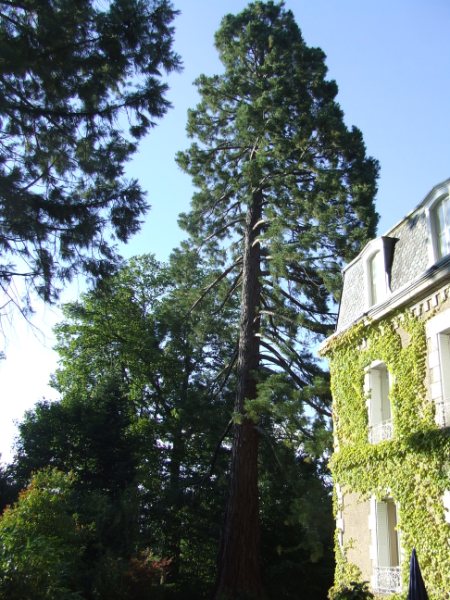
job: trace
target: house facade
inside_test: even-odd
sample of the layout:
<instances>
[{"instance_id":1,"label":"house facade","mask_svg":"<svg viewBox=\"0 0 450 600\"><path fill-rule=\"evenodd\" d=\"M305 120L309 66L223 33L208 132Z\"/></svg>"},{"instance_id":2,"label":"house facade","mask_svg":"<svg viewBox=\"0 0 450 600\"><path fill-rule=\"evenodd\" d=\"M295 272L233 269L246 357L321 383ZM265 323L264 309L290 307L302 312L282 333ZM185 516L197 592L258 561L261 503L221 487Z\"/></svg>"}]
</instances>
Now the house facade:
<instances>
[{"instance_id":1,"label":"house facade","mask_svg":"<svg viewBox=\"0 0 450 600\"><path fill-rule=\"evenodd\" d=\"M331 464L335 485L337 586L356 580L366 580L375 594L381 597L406 598L409 578L409 558L415 546L430 599L439 600L450 599L450 179L434 187L415 209L383 236L371 241L344 270L342 295L336 332L323 344L322 353L329 359L333 400L334 452Z\"/></svg>"}]
</instances>

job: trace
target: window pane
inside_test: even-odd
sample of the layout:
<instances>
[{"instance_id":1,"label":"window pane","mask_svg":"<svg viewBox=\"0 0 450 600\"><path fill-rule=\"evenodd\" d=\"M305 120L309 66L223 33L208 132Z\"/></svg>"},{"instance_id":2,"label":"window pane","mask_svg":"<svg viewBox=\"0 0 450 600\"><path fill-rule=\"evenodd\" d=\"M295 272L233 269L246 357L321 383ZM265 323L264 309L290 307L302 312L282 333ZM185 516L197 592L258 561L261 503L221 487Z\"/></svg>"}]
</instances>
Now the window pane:
<instances>
[{"instance_id":1,"label":"window pane","mask_svg":"<svg viewBox=\"0 0 450 600\"><path fill-rule=\"evenodd\" d=\"M373 426L377 425L391 418L391 412L389 396L389 376L387 368L383 363L369 370L370 402L369 424Z\"/></svg>"},{"instance_id":2,"label":"window pane","mask_svg":"<svg viewBox=\"0 0 450 600\"><path fill-rule=\"evenodd\" d=\"M378 566L383 567L395 567L399 565L399 555L398 534L396 530L397 524L396 506L392 499L387 499L377 503L376 509L377 525L377 544Z\"/></svg>"},{"instance_id":3,"label":"window pane","mask_svg":"<svg viewBox=\"0 0 450 600\"><path fill-rule=\"evenodd\" d=\"M450 200L448 196L438 202L435 211L435 218L438 254L439 258L443 257L450 253Z\"/></svg>"},{"instance_id":4,"label":"window pane","mask_svg":"<svg viewBox=\"0 0 450 600\"><path fill-rule=\"evenodd\" d=\"M376 304L379 299L379 291L380 265L380 253L381 252L377 251L370 260L369 267L370 268L371 304Z\"/></svg>"}]
</instances>

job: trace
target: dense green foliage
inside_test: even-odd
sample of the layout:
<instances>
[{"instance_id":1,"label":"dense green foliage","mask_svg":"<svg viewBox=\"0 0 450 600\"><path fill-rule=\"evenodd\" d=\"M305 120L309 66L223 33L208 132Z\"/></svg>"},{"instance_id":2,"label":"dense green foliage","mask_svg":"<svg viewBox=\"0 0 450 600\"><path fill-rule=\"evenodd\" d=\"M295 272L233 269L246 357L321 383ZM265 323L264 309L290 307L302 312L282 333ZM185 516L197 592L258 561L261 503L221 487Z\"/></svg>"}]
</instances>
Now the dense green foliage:
<instances>
[{"instance_id":1,"label":"dense green foliage","mask_svg":"<svg viewBox=\"0 0 450 600\"><path fill-rule=\"evenodd\" d=\"M378 167L376 160L367 157L360 130L346 127L342 111L336 101L337 85L326 78L325 56L320 49L307 47L291 12L280 3L255 1L239 14L225 16L214 40L225 70L221 75L199 77L196 82L201 101L188 115L187 134L195 140L187 150L178 154L178 163L191 177L196 188L189 213L181 215L180 223L191 236L191 243L220 267L228 281L230 297L238 296L240 304L239 342L230 495L219 564L220 568L216 598L264 597L258 560L259 544L257 465L260 421L276 402L277 390L271 392L272 382L296 389L296 401L311 408L307 419L300 409L304 440L315 439L315 427L319 432L330 413L326 376L311 352L311 346L332 330L335 317L332 307L340 287L340 268L374 235L377 218L373 203Z\"/></svg>"},{"instance_id":2,"label":"dense green foliage","mask_svg":"<svg viewBox=\"0 0 450 600\"><path fill-rule=\"evenodd\" d=\"M149 256L134 260L113 279L78 303L66 307L66 321L58 327L60 366L53 383L61 393L62 401L57 404L40 404L20 426L17 474L24 481L33 470L50 464L76 473L82 493L99 492L105 505L101 511L102 526L98 531L99 541L108 553L115 551L118 556L130 556L134 550L149 548L156 556L171 557L171 573L178 573L181 550L190 555L191 564L185 563L185 569L211 571L214 533L209 540L203 529L221 521L217 503L210 489L195 499L192 492L207 476L214 449L226 425L227 415L224 411L226 387L213 399L215 367L221 353L231 353L223 319L197 315L189 319L187 312L202 278L193 261L193 254L175 257L171 268L164 268ZM182 538L183 525L190 531L189 539ZM185 281L177 286L177 268Z\"/></svg>"},{"instance_id":3,"label":"dense green foliage","mask_svg":"<svg viewBox=\"0 0 450 600\"><path fill-rule=\"evenodd\" d=\"M2 513L6 506L10 505L17 497L20 490L20 488L17 484L13 475L10 468L6 466L0 465L0 513Z\"/></svg>"},{"instance_id":4,"label":"dense green foliage","mask_svg":"<svg viewBox=\"0 0 450 600\"><path fill-rule=\"evenodd\" d=\"M6 510L0 521L0 599L5 600L74 600L80 597L76 592L80 585L82 557L86 541L89 535L77 520L76 509L71 490L71 477L55 470L41 471L34 477L30 485L21 495L18 503L13 507Z\"/></svg>"},{"instance_id":5,"label":"dense green foliage","mask_svg":"<svg viewBox=\"0 0 450 600\"><path fill-rule=\"evenodd\" d=\"M425 321L408 313L400 313L379 323L357 325L331 343L328 350L331 359L332 389L336 405L335 430L340 449L332 458L332 469L335 479L344 489L357 493L363 498L374 496L381 500L388 494L397 504L399 515L398 523L404 555L408 557L415 546L420 557L420 564L430 598L440 600L447 597L450 586L449 571L441 566L448 563L448 532L442 500L443 492L450 487L449 457L450 453L450 438L448 430L439 428L435 425L433 404L428 401L425 387L426 375L426 348ZM376 359L384 362L394 382L389 394L392 410L394 438L374 445L368 443L368 417L364 387L364 369ZM336 571L337 587L348 583L348 578L355 577L355 570L346 563L345 552L337 545L336 552L338 567ZM408 563L404 560L402 573L405 589L408 581Z\"/></svg>"},{"instance_id":6,"label":"dense green foliage","mask_svg":"<svg viewBox=\"0 0 450 600\"><path fill-rule=\"evenodd\" d=\"M332 596L332 600L369 600L374 598L373 594L369 590L367 582L357 583L359 582L350 582L349 586L345 586L340 589L336 594Z\"/></svg>"},{"instance_id":7,"label":"dense green foliage","mask_svg":"<svg viewBox=\"0 0 450 600\"><path fill-rule=\"evenodd\" d=\"M291 12L272 2L254 2L239 15L225 17L215 38L216 46L225 69L224 74L208 77L202 74L196 82L202 101L188 113L187 134L196 140L187 151L178 154L178 163L191 175L198 190L192 200L191 213L181 216L181 223L204 250L214 253L224 245L220 242L232 239L228 254L237 258L242 254L242 237L246 211L257 191L263 194L262 222L258 223L257 234L264 251L262 272L273 278L276 285L286 278L290 280L294 297L305 295L307 300L296 309L313 332L317 315L328 314L322 303L326 294L323 284L337 294L340 288L339 267L354 256L364 242L374 236L377 220L373 200L376 189L377 161L366 156L361 133L356 127L348 131L343 119L343 113L336 101L337 84L326 79L325 54L319 49L306 46ZM318 325L317 331L328 331ZM319 289L312 294L313 284ZM267 289L267 303L271 297Z\"/></svg>"},{"instance_id":8,"label":"dense green foliage","mask_svg":"<svg viewBox=\"0 0 450 600\"><path fill-rule=\"evenodd\" d=\"M231 303L226 313L217 314L225 289L205 301L204 310L188 312L195 298L217 275L199 267L194 253L175 253L169 266L160 265L149 255L134 260L103 286L65 309L66 319L58 328L60 367L53 382L62 395L58 403L39 402L20 424L16 458L12 469L16 481L25 489L36 471L46 482L52 466L51 477L65 477L66 499L51 518L69 521L62 539L56 526L54 539L42 538L50 553L55 544L63 546L60 568L66 580L55 579L55 584L86 599L209 598L214 579L221 522L226 502L229 449L226 439L232 411L234 376L228 365L234 353L235 309ZM271 387L278 397L278 410L266 414L263 425L268 437L262 449L261 490L262 537L265 584L271 596L294 600L301 588L308 597L324 598L332 576L332 521L330 491L324 464L307 453L295 420L301 425L301 403L282 379ZM26 526L17 521L9 543L20 547L39 515L32 513ZM45 569L45 553L29 583L38 598L45 587L40 572ZM24 593L6 569L3 576L10 581L10 594ZM65 566L65 551L74 543L74 562ZM4 514L20 515L27 491L12 510ZM17 559L8 545L4 556L10 555L12 569ZM70 539L73 525L81 537ZM30 544L29 567L34 563Z\"/></svg>"},{"instance_id":9,"label":"dense green foliage","mask_svg":"<svg viewBox=\"0 0 450 600\"><path fill-rule=\"evenodd\" d=\"M330 484L325 462L330 447L328 375L312 354L312 346L330 332L335 319L333 299L338 295L340 268L374 232L377 218L373 203L378 163L367 156L360 131L347 128L336 100L337 84L327 80L323 51L307 47L291 13L272 1L251 3L241 14L224 18L215 40L225 69L222 75L197 79L201 102L189 115L188 132L197 141L177 159L197 187L190 213L179 218L191 239L163 266L148 255L132 261L65 310L65 320L57 329L60 365L52 383L62 396L58 403L39 402L21 423L13 474L22 488L33 482L33 474L66 478L70 507L63 504L55 519L69 518L68 530L86 534L72 558L82 562L62 565L67 593L88 599L207 598L275 597L281 599L324 598L331 581L332 522ZM57 64L48 77L66 76L55 118L59 128L68 127L68 138L30 144L30 156L22 154L17 177L26 177L28 160L35 165L25 200L42 218L20 249L34 266L31 276L44 298L53 298L52 278L65 278L77 267L99 272L104 264L90 255L93 248L111 260L112 248L97 237L105 223L111 222L114 235L123 240L135 229L144 205L137 183L121 182L123 164L150 125L145 112L159 116L165 109L158 68L172 69L178 63L170 48L172 11L169 4L115 0L105 12L89 2L78 4L60 30L80 49L72 63ZM126 108L134 118L126 143L113 126L119 108ZM45 19L28 22L26 13L18 12L32 35L49 33ZM88 38L74 38L83 10L89 23ZM100 70L83 71L98 43ZM147 83L128 94L127 83L141 85L139 77L128 79L134 64ZM69 9L63 1L44 12L49 19ZM27 540L28 530L18 527L13 537ZM24 497L6 514L21 514ZM116 99L109 84L120 73ZM46 127L47 115L40 115L36 126ZM57 229L56 247L47 242ZM34 239L39 240L39 253L33 255ZM82 79L72 82L72 67ZM34 584L42 594L44 585L36 579ZM219 553L219 576L213 589Z\"/></svg>"},{"instance_id":10,"label":"dense green foliage","mask_svg":"<svg viewBox=\"0 0 450 600\"><path fill-rule=\"evenodd\" d=\"M109 238L125 241L137 230L146 206L143 192L138 183L124 179L124 165L137 150L137 142L167 110L169 103L164 97L167 87L162 81L161 72L179 68L179 59L173 51L171 22L176 14L167 0L112 0L103 4L87 0L0 1L0 88L0 119L2 135L0 141L0 244L2 259L0 266L0 284L5 294L14 275L21 275L45 300L53 300L57 294L56 280L65 281L80 269L94 275L105 273L115 257Z\"/></svg>"}]
</instances>

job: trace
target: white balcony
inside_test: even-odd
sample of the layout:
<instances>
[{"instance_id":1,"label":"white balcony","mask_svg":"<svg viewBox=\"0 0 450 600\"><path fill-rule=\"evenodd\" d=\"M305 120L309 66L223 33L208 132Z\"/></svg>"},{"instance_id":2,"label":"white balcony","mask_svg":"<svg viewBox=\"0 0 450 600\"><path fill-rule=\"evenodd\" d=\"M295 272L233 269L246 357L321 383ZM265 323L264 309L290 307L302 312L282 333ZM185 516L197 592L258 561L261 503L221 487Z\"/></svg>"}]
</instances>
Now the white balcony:
<instances>
[{"instance_id":1,"label":"white balcony","mask_svg":"<svg viewBox=\"0 0 450 600\"><path fill-rule=\"evenodd\" d=\"M398 567L375 567L373 577L373 589L376 593L385 594L389 594L401 591L401 569Z\"/></svg>"},{"instance_id":2,"label":"white balcony","mask_svg":"<svg viewBox=\"0 0 450 600\"><path fill-rule=\"evenodd\" d=\"M439 426L444 427L450 427L450 399L446 398L444 401L436 402L436 422Z\"/></svg>"},{"instance_id":3,"label":"white balcony","mask_svg":"<svg viewBox=\"0 0 450 600\"><path fill-rule=\"evenodd\" d=\"M385 440L390 440L393 436L393 424L392 419L389 419L377 424L369 426L369 443L375 444Z\"/></svg>"}]
</instances>

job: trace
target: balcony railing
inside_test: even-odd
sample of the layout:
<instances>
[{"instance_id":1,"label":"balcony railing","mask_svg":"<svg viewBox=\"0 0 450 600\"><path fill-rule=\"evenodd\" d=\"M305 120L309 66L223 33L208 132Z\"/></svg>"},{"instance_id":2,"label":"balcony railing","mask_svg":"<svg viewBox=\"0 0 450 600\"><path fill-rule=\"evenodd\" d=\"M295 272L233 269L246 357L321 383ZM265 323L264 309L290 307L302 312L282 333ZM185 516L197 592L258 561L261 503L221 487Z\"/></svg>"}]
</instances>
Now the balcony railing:
<instances>
[{"instance_id":1,"label":"balcony railing","mask_svg":"<svg viewBox=\"0 0 450 600\"><path fill-rule=\"evenodd\" d=\"M401 571L400 567L376 567L374 571L374 578L373 587L375 592L383 594L393 593L401 591Z\"/></svg>"},{"instance_id":2,"label":"balcony railing","mask_svg":"<svg viewBox=\"0 0 450 600\"><path fill-rule=\"evenodd\" d=\"M450 427L450 400L448 398L440 402L436 402L436 423L442 427Z\"/></svg>"},{"instance_id":3,"label":"balcony railing","mask_svg":"<svg viewBox=\"0 0 450 600\"><path fill-rule=\"evenodd\" d=\"M369 442L373 444L386 440L392 439L393 435L393 424L392 419L389 419L377 424L369 426Z\"/></svg>"}]
</instances>

